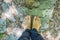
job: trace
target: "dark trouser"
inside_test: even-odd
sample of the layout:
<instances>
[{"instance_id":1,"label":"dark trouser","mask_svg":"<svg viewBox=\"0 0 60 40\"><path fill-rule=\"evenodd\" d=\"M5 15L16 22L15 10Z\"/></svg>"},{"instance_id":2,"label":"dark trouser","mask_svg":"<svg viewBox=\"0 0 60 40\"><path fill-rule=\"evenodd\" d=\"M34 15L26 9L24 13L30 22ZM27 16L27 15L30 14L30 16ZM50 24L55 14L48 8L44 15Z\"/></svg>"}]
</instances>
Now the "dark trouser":
<instances>
[{"instance_id":1,"label":"dark trouser","mask_svg":"<svg viewBox=\"0 0 60 40\"><path fill-rule=\"evenodd\" d=\"M32 29L32 30L27 29L26 31L25 29L25 33L24 31L22 35L18 40L31 40L29 39L34 40L44 40L42 36L39 34L38 33L36 29Z\"/></svg>"}]
</instances>

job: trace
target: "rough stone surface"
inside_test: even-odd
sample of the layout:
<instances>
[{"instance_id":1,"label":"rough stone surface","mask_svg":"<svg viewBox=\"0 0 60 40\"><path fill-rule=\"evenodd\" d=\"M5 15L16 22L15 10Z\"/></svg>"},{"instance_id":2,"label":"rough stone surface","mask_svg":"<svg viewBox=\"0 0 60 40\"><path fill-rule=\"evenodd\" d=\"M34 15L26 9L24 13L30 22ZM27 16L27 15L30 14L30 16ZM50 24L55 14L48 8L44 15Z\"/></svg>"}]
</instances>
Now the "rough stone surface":
<instances>
[{"instance_id":1,"label":"rough stone surface","mask_svg":"<svg viewBox=\"0 0 60 40\"><path fill-rule=\"evenodd\" d=\"M4 33L4 32L6 32L7 30L6 30L8 27L15 28L15 27L18 27L21 28L21 25L24 20L24 18L27 15L39 16L41 18L41 21L42 23L41 24L43 25L41 27L39 32L45 38L45 40L59 40L60 39L60 34L59 33L60 33L60 0L13 0L12 3L7 3L6 4L2 0L0 0L0 4L1 6L0 6L0 35L1 35L0 40L3 40L4 39L4 40L17 40L17 39L15 39L16 37L12 34L8 36L7 34ZM11 11L11 10L14 10L14 11ZM3 5L3 4L5 4ZM7 10L7 9L9 9ZM4 10L6 10L4 11ZM3 19L5 19L3 20ZM3 33L1 34L1 33ZM3 35L5 35L3 36ZM4 6L5 5L5 6ZM6 8L5 8L6 7ZM8 8L7 7L8 7ZM7 8L7 9L6 9ZM13 9L12 8L13 8ZM5 37L6 36L6 37ZM2 37L2 38L1 38Z\"/></svg>"}]
</instances>

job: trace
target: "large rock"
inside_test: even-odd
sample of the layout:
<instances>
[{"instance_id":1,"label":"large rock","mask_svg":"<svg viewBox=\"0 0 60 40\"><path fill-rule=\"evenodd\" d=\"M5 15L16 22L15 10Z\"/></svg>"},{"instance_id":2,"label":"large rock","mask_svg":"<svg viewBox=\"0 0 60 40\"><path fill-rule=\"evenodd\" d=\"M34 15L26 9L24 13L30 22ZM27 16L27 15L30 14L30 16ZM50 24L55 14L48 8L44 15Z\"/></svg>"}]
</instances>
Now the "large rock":
<instances>
[{"instance_id":1,"label":"large rock","mask_svg":"<svg viewBox=\"0 0 60 40\"><path fill-rule=\"evenodd\" d=\"M6 21L2 19L0 19L0 33L4 33L6 30Z\"/></svg>"}]
</instances>

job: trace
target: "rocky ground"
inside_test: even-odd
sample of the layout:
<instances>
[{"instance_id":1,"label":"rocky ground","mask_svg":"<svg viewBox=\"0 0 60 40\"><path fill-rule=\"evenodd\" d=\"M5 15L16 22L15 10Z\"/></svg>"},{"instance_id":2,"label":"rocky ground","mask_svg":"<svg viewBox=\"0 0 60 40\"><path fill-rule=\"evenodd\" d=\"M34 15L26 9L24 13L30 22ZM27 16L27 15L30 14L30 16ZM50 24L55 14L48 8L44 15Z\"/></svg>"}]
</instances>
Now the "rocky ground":
<instances>
[{"instance_id":1,"label":"rocky ground","mask_svg":"<svg viewBox=\"0 0 60 40\"><path fill-rule=\"evenodd\" d=\"M24 20L23 20L26 15L39 16L41 18L41 25L42 25L39 32L44 37L45 40L60 40L60 34L59 33L60 33L60 0L23 0L23 1L22 0L13 0L13 2L15 4L16 7L14 7L14 9L15 10L12 15L10 12L12 10L11 8L13 7L11 7L9 12L6 12L5 16L4 15L3 9L2 6L0 6L0 38L1 40L17 40L16 37L14 37L14 35L11 34L11 35L8 35L6 34L6 31L8 27L10 29L9 27L11 27L11 29L18 27L18 28L21 28L21 25L23 23ZM3 4L3 1L2 0L0 1L0 5L2 5ZM11 31L8 32L11 33ZM8 17L7 15L9 15ZM17 8L15 9L15 8ZM16 11L16 10L18 10ZM14 13L15 12L15 14ZM18 14L17 13L18 12ZM9 14L8 13L9 13Z\"/></svg>"}]
</instances>

